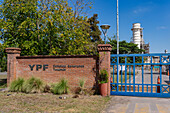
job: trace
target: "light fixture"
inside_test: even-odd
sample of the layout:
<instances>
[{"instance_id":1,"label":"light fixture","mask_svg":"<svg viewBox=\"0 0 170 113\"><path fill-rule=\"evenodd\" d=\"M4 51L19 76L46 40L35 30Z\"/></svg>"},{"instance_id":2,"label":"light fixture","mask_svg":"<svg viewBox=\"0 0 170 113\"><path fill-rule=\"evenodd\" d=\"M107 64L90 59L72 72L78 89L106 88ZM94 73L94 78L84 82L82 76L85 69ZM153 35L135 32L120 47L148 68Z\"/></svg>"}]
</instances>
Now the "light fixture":
<instances>
[{"instance_id":1,"label":"light fixture","mask_svg":"<svg viewBox=\"0 0 170 113\"><path fill-rule=\"evenodd\" d=\"M104 24L99 27L101 28L104 35L104 40L106 45L106 38L107 32L110 27L110 25L106 24Z\"/></svg>"}]
</instances>

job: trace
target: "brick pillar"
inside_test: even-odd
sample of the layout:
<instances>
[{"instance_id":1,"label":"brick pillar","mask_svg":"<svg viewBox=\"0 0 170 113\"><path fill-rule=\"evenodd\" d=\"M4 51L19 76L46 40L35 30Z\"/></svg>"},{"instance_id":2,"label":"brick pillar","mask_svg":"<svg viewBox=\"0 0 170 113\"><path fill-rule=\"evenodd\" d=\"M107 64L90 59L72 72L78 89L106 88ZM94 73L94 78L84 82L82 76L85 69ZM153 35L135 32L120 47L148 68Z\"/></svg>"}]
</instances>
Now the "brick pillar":
<instances>
[{"instance_id":1,"label":"brick pillar","mask_svg":"<svg viewBox=\"0 0 170 113\"><path fill-rule=\"evenodd\" d=\"M109 75L108 80L109 78L108 86L107 84L108 89L107 87L107 93L109 97L110 95L110 51L112 50L112 46L109 44L100 44L98 45L99 57L99 73L100 71L100 70L105 69L106 69Z\"/></svg>"},{"instance_id":2,"label":"brick pillar","mask_svg":"<svg viewBox=\"0 0 170 113\"><path fill-rule=\"evenodd\" d=\"M16 57L19 56L20 56L21 50L20 48L16 48L12 47L10 48L6 48L7 58L7 86L9 86L10 82L14 80L15 78L16 80L16 61L17 63Z\"/></svg>"}]
</instances>

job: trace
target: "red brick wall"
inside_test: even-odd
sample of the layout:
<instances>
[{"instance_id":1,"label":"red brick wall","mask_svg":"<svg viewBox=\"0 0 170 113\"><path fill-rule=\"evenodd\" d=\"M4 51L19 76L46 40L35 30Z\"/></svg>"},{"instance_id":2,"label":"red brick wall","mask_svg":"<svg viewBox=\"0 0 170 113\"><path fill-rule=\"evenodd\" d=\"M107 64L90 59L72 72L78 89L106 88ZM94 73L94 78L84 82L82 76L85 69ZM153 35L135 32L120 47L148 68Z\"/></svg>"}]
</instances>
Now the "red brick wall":
<instances>
[{"instance_id":1,"label":"red brick wall","mask_svg":"<svg viewBox=\"0 0 170 113\"><path fill-rule=\"evenodd\" d=\"M16 57L19 56L20 56L21 50L20 48L16 48L10 47L12 48L6 48L6 51L8 55L7 56L7 83L8 87L10 83L12 81L16 78Z\"/></svg>"},{"instance_id":2,"label":"red brick wall","mask_svg":"<svg viewBox=\"0 0 170 113\"><path fill-rule=\"evenodd\" d=\"M97 57L95 56L91 56L87 55L85 56L79 55L77 56L33 56L31 57L25 56L26 57L22 56L16 57L16 78L20 77L27 78L33 76L41 78L42 80L48 83L58 82L60 79L65 78L68 80L70 86L73 87L78 87L79 85L79 80L81 79L85 79L86 81L85 87L91 88L94 87L96 83L96 79L97 73L96 71L98 66L97 65ZM63 65L67 67L55 67L55 69L64 69L64 71L57 71L53 70L53 65L59 65L57 66ZM36 70L36 65L42 65L42 68L38 70ZM68 67L68 65L75 66L75 65L78 66L80 65L85 67ZM43 65L48 65L48 69L43 70ZM31 65L31 66L35 65L32 71L29 65Z\"/></svg>"},{"instance_id":3,"label":"red brick wall","mask_svg":"<svg viewBox=\"0 0 170 113\"><path fill-rule=\"evenodd\" d=\"M11 48L6 48L7 56L8 56L7 63L7 85L9 86L10 82L14 80L19 77L26 78L26 79L33 76L41 79L45 82L48 83L52 83L60 81L62 78L66 78L68 80L70 88L78 87L79 85L79 81L80 79L84 79L86 81L85 86L87 88L95 88L96 91L97 89L96 84L97 84L99 72L101 69L105 69L108 71L109 77L108 76L109 81L107 87L107 91L109 96L110 94L110 52L112 48L110 44L99 44L98 46L99 56L99 60L97 56L87 55L67 56L20 56L21 50L20 48L16 48L10 47ZM53 65L61 66L61 65L65 67L55 67L55 71ZM71 66L79 66L77 67L68 67L68 65ZM43 70L43 64L44 65L44 69L46 70ZM30 67L34 67L32 69L32 71ZM59 72L58 69L62 69Z\"/></svg>"},{"instance_id":4,"label":"red brick wall","mask_svg":"<svg viewBox=\"0 0 170 113\"><path fill-rule=\"evenodd\" d=\"M108 74L108 81L109 79L107 86L107 95L110 96L110 51L112 50L112 46L109 44L100 44L98 45L99 57L99 71L103 69L107 70Z\"/></svg>"}]
</instances>

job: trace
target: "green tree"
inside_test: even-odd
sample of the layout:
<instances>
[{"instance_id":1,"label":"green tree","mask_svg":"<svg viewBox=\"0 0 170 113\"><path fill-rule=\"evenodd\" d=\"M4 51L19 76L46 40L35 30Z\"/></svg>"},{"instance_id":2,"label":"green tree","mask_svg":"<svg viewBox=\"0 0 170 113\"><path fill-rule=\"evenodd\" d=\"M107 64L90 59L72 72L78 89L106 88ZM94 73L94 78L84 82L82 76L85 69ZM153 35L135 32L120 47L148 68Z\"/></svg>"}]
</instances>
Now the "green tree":
<instances>
[{"instance_id":1,"label":"green tree","mask_svg":"<svg viewBox=\"0 0 170 113\"><path fill-rule=\"evenodd\" d=\"M124 40L122 41L120 41L119 44L119 53L122 54L135 54L142 53L144 50L138 48L137 46L138 45L130 42L131 43L129 43ZM109 42L108 43L112 45L112 49L111 54L117 54L117 41L118 40L114 39L113 40L109 38Z\"/></svg>"},{"instance_id":2,"label":"green tree","mask_svg":"<svg viewBox=\"0 0 170 113\"><path fill-rule=\"evenodd\" d=\"M69 0L71 1L74 12L74 16L75 18L81 15L81 16L84 15L82 16L87 16L89 11L90 8L91 10L92 6L92 2L91 1L93 0Z\"/></svg>"},{"instance_id":3,"label":"green tree","mask_svg":"<svg viewBox=\"0 0 170 113\"><path fill-rule=\"evenodd\" d=\"M91 53L90 45L91 41L89 38L89 34L86 29L90 25L87 21L87 17L79 16L78 14L75 18L75 13L73 9L68 5L68 0L40 0L42 1L36 0L4 0L1 9L0 7L1 13L0 25L1 35L0 35L5 47L18 47L23 49L21 55L49 55L47 54L54 55L63 55L84 54Z\"/></svg>"},{"instance_id":4,"label":"green tree","mask_svg":"<svg viewBox=\"0 0 170 113\"><path fill-rule=\"evenodd\" d=\"M89 18L87 22L91 25L86 28L86 29L89 34L89 38L91 41L91 43L89 43L90 50L93 50L89 52L92 52L90 53L88 54L97 54L97 45L103 43L103 42L100 36L101 35L101 31L99 30L99 26L96 24L99 24L99 21L96 19L98 19L98 15L96 14L93 15L93 16Z\"/></svg>"},{"instance_id":5,"label":"green tree","mask_svg":"<svg viewBox=\"0 0 170 113\"><path fill-rule=\"evenodd\" d=\"M124 40L122 41L120 41L119 44L119 54L139 54L143 52L145 51L142 49L140 49L136 46L138 45L130 42L131 43L129 43ZM111 54L117 54L117 39L116 41L115 37L111 38L109 38L109 42L108 43L112 45L112 49ZM132 57L128 57L127 60L127 62L133 62L133 58ZM142 58L141 57L137 57L135 61L137 62L141 62ZM124 57L120 57L120 62L123 62L121 63L125 62L125 58Z\"/></svg>"},{"instance_id":6,"label":"green tree","mask_svg":"<svg viewBox=\"0 0 170 113\"><path fill-rule=\"evenodd\" d=\"M1 38L3 42L5 47L18 47L22 48L22 54L27 55L33 55L38 53L39 52L37 48L38 43L39 43L37 38L36 19L37 19L36 0L32 0L28 2L25 0L4 0L4 1L1 8L0 7L1 13L0 27L1 31Z\"/></svg>"},{"instance_id":7,"label":"green tree","mask_svg":"<svg viewBox=\"0 0 170 113\"><path fill-rule=\"evenodd\" d=\"M97 20L98 18L98 14L94 14L93 17L92 17L88 19L88 23L90 24L90 37L92 41L93 42L97 42L97 41L101 42L102 40L100 36L101 35L101 31L99 30L99 26L96 24L99 24L99 21Z\"/></svg>"},{"instance_id":8,"label":"green tree","mask_svg":"<svg viewBox=\"0 0 170 113\"><path fill-rule=\"evenodd\" d=\"M4 48L3 44L0 43L0 71L2 72L7 71L7 54L5 52L5 46Z\"/></svg>"},{"instance_id":9,"label":"green tree","mask_svg":"<svg viewBox=\"0 0 170 113\"><path fill-rule=\"evenodd\" d=\"M74 14L74 12L70 6L69 8L67 1L56 1L57 4L54 4L53 7L51 3L50 8L50 9L46 14L45 16L47 17L46 22L47 25L44 28L45 40L47 47L49 50L49 54L53 54L53 55L57 54L64 55L82 54L86 54L88 51L92 51L91 50L87 48L89 48L88 44L90 43L89 37L89 33L85 30L88 25L89 27L89 24L87 22L87 17L77 16L75 19Z\"/></svg>"}]
</instances>

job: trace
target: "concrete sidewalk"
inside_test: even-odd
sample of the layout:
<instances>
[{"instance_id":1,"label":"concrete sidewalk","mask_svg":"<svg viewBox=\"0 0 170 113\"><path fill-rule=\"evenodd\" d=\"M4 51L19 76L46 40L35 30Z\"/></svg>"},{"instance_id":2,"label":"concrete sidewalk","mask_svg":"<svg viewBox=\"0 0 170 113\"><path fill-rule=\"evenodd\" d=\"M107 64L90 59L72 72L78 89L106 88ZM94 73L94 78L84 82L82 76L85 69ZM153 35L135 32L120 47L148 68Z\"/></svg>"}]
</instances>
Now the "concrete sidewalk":
<instances>
[{"instance_id":1,"label":"concrete sidewalk","mask_svg":"<svg viewBox=\"0 0 170 113\"><path fill-rule=\"evenodd\" d=\"M143 78L144 76L144 84L151 84L151 75L150 71L145 70L144 73ZM155 71L153 71L152 80L153 80L153 84L157 84L157 79L159 75L160 77L160 73ZM142 72L140 72L135 78L135 83L139 83L140 85L142 82ZM169 80L169 76L167 75L162 74L162 84L167 84L167 83ZM131 83L133 83L133 79L132 78Z\"/></svg>"},{"instance_id":2,"label":"concrete sidewalk","mask_svg":"<svg viewBox=\"0 0 170 113\"><path fill-rule=\"evenodd\" d=\"M112 96L112 98L110 102L107 107L102 113L170 113L170 98L155 98L139 97L135 97L119 96Z\"/></svg>"}]
</instances>

